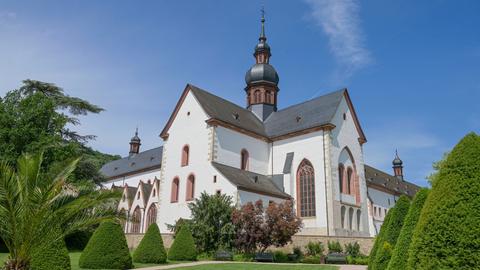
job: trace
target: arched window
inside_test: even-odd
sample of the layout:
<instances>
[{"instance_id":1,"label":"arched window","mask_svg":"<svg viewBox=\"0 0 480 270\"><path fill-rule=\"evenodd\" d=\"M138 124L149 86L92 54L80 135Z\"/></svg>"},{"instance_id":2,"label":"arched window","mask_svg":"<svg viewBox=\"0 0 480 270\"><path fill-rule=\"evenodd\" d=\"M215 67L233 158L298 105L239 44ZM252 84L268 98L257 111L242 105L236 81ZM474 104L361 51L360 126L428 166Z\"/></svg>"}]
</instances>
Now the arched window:
<instances>
[{"instance_id":1,"label":"arched window","mask_svg":"<svg viewBox=\"0 0 480 270\"><path fill-rule=\"evenodd\" d=\"M304 159L301 163L297 172L297 210L301 217L313 217L316 215L315 200L315 186L314 169L310 162Z\"/></svg>"},{"instance_id":2,"label":"arched window","mask_svg":"<svg viewBox=\"0 0 480 270\"><path fill-rule=\"evenodd\" d=\"M182 150L182 153L181 166L187 166L189 163L189 146L187 145L185 145Z\"/></svg>"},{"instance_id":3,"label":"arched window","mask_svg":"<svg viewBox=\"0 0 480 270\"><path fill-rule=\"evenodd\" d=\"M156 222L157 216L157 209L155 205L156 204L152 204L149 208L147 212L146 228L144 229L148 230L149 226L154 223Z\"/></svg>"},{"instance_id":4,"label":"arched window","mask_svg":"<svg viewBox=\"0 0 480 270\"><path fill-rule=\"evenodd\" d=\"M189 201L194 199L194 195L195 179L194 175L190 175L187 180L187 187L186 196L186 200Z\"/></svg>"},{"instance_id":5,"label":"arched window","mask_svg":"<svg viewBox=\"0 0 480 270\"><path fill-rule=\"evenodd\" d=\"M269 104L272 103L271 100L271 91L266 91L265 95L266 99L265 102Z\"/></svg>"},{"instance_id":6,"label":"arched window","mask_svg":"<svg viewBox=\"0 0 480 270\"><path fill-rule=\"evenodd\" d=\"M174 178L173 182L172 180L171 195L171 202L178 202L179 188L179 180L178 178Z\"/></svg>"},{"instance_id":7,"label":"arched window","mask_svg":"<svg viewBox=\"0 0 480 270\"><path fill-rule=\"evenodd\" d=\"M339 188L341 194L342 193L344 192L343 188L344 172L344 168L343 164L340 164L338 168L339 182L338 180L339 184Z\"/></svg>"},{"instance_id":8,"label":"arched window","mask_svg":"<svg viewBox=\"0 0 480 270\"><path fill-rule=\"evenodd\" d=\"M341 228L344 229L346 228L345 223L346 208L347 207L343 206L341 208Z\"/></svg>"},{"instance_id":9,"label":"arched window","mask_svg":"<svg viewBox=\"0 0 480 270\"><path fill-rule=\"evenodd\" d=\"M352 180L353 174L353 170L349 167L347 170L347 194L352 194L352 188L353 180L352 182L353 178Z\"/></svg>"},{"instance_id":10,"label":"arched window","mask_svg":"<svg viewBox=\"0 0 480 270\"><path fill-rule=\"evenodd\" d=\"M261 101L261 94L260 90L256 90L254 93L254 103L260 103Z\"/></svg>"},{"instance_id":11,"label":"arched window","mask_svg":"<svg viewBox=\"0 0 480 270\"><path fill-rule=\"evenodd\" d=\"M357 227L357 231L360 231L361 219L361 211L359 210L357 210L357 225L356 223Z\"/></svg>"},{"instance_id":12,"label":"arched window","mask_svg":"<svg viewBox=\"0 0 480 270\"><path fill-rule=\"evenodd\" d=\"M354 212L353 208L350 208L349 211L349 230L352 230L353 228L353 223L354 219L353 218Z\"/></svg>"},{"instance_id":13,"label":"arched window","mask_svg":"<svg viewBox=\"0 0 480 270\"><path fill-rule=\"evenodd\" d=\"M241 164L240 168L243 170L248 170L249 168L249 154L247 150L243 149L241 152Z\"/></svg>"},{"instance_id":14,"label":"arched window","mask_svg":"<svg viewBox=\"0 0 480 270\"><path fill-rule=\"evenodd\" d=\"M139 207L137 206L134 211L132 216L132 220L131 233L140 233L141 217L141 211Z\"/></svg>"}]
</instances>

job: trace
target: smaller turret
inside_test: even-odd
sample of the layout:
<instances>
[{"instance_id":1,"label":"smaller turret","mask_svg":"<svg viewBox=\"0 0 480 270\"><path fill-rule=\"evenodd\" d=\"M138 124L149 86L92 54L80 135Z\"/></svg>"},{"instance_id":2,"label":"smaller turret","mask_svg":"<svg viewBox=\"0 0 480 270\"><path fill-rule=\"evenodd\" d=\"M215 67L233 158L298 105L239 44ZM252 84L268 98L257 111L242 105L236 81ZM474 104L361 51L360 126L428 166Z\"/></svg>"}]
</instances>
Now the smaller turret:
<instances>
[{"instance_id":1,"label":"smaller turret","mask_svg":"<svg viewBox=\"0 0 480 270\"><path fill-rule=\"evenodd\" d=\"M399 158L398 153L398 151L396 151L395 159L392 161L394 173L395 177L403 181L403 161Z\"/></svg>"},{"instance_id":2,"label":"smaller turret","mask_svg":"<svg viewBox=\"0 0 480 270\"><path fill-rule=\"evenodd\" d=\"M131 138L130 144L130 148L129 155L131 156L139 153L141 142L140 138L138 136L138 129L137 127L135 133L134 137Z\"/></svg>"}]
</instances>

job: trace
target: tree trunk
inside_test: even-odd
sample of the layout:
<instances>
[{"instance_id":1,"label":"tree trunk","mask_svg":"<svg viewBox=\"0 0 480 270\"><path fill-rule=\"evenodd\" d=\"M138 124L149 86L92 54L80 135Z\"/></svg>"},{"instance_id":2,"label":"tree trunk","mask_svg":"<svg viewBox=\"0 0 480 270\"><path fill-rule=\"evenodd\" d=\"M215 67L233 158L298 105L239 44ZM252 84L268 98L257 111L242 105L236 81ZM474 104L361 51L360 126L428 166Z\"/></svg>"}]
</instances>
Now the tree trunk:
<instances>
[{"instance_id":1,"label":"tree trunk","mask_svg":"<svg viewBox=\"0 0 480 270\"><path fill-rule=\"evenodd\" d=\"M30 270L30 268L29 263L24 260L18 259L9 259L5 262L4 269L7 270Z\"/></svg>"}]
</instances>

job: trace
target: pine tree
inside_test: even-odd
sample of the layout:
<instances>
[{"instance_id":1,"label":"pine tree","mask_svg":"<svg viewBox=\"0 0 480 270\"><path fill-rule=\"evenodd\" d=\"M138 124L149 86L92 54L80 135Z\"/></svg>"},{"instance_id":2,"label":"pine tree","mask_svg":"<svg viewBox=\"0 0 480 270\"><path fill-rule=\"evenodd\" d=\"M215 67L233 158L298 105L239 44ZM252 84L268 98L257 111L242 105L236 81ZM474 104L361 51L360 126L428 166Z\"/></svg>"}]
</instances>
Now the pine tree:
<instances>
[{"instance_id":1,"label":"pine tree","mask_svg":"<svg viewBox=\"0 0 480 270\"><path fill-rule=\"evenodd\" d=\"M412 237L413 232L417 223L422 209L426 199L428 195L429 189L423 188L417 192L406 217L395 247L393 251L392 256L387 269L390 270L404 270L407 266L408 254L408 250L411 243Z\"/></svg>"},{"instance_id":2,"label":"pine tree","mask_svg":"<svg viewBox=\"0 0 480 270\"><path fill-rule=\"evenodd\" d=\"M147 231L133 255L133 261L137 263L148 263L157 264L166 263L167 257L162 238L158 227L156 223L152 223L149 227Z\"/></svg>"},{"instance_id":3,"label":"pine tree","mask_svg":"<svg viewBox=\"0 0 480 270\"><path fill-rule=\"evenodd\" d=\"M121 225L111 222L104 222L99 226L90 239L79 260L79 265L82 268L97 269L129 269L133 267L131 258L126 240Z\"/></svg>"},{"instance_id":4,"label":"pine tree","mask_svg":"<svg viewBox=\"0 0 480 270\"><path fill-rule=\"evenodd\" d=\"M408 269L480 269L480 156L480 136L474 133L470 133L461 140L447 157L440 168L420 216L418 223L414 231L411 245L409 250Z\"/></svg>"}]
</instances>

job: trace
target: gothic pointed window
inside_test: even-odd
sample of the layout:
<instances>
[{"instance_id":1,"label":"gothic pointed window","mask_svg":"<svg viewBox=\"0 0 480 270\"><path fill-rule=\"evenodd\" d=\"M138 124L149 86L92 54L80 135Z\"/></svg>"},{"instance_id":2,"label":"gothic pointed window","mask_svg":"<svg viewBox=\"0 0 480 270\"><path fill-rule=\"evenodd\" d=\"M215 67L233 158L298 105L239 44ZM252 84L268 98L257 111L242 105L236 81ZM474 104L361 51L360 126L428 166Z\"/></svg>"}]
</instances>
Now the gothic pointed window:
<instances>
[{"instance_id":1,"label":"gothic pointed window","mask_svg":"<svg viewBox=\"0 0 480 270\"><path fill-rule=\"evenodd\" d=\"M311 163L307 160L303 160L300 165L297 172L297 210L301 218L302 217L313 217L316 215L315 196L315 184L314 169Z\"/></svg>"},{"instance_id":2,"label":"gothic pointed window","mask_svg":"<svg viewBox=\"0 0 480 270\"><path fill-rule=\"evenodd\" d=\"M178 202L179 188L179 180L178 178L174 178L173 182L172 180L171 193L171 203Z\"/></svg>"},{"instance_id":3,"label":"gothic pointed window","mask_svg":"<svg viewBox=\"0 0 480 270\"><path fill-rule=\"evenodd\" d=\"M157 209L155 204L152 204L149 208L147 212L146 228L144 229L148 230L149 226L154 223L156 222L157 216Z\"/></svg>"},{"instance_id":4,"label":"gothic pointed window","mask_svg":"<svg viewBox=\"0 0 480 270\"><path fill-rule=\"evenodd\" d=\"M240 168L243 170L248 170L249 168L249 154L247 150L243 149L241 152L241 164Z\"/></svg>"},{"instance_id":5,"label":"gothic pointed window","mask_svg":"<svg viewBox=\"0 0 480 270\"><path fill-rule=\"evenodd\" d=\"M137 206L134 211L132 216L132 220L131 233L140 233L141 219L141 211L139 207Z\"/></svg>"},{"instance_id":6,"label":"gothic pointed window","mask_svg":"<svg viewBox=\"0 0 480 270\"><path fill-rule=\"evenodd\" d=\"M189 146L187 145L185 145L182 150L182 153L181 166L187 166L189 163Z\"/></svg>"},{"instance_id":7,"label":"gothic pointed window","mask_svg":"<svg viewBox=\"0 0 480 270\"><path fill-rule=\"evenodd\" d=\"M190 175L187 180L187 184L186 199L188 201L190 201L194 199L194 193L195 183L195 179L194 175Z\"/></svg>"},{"instance_id":8,"label":"gothic pointed window","mask_svg":"<svg viewBox=\"0 0 480 270\"><path fill-rule=\"evenodd\" d=\"M347 170L347 184L346 189L347 187L346 193L348 194L352 194L353 192L352 193L353 178L352 180L353 176L353 170L349 167Z\"/></svg>"},{"instance_id":9,"label":"gothic pointed window","mask_svg":"<svg viewBox=\"0 0 480 270\"><path fill-rule=\"evenodd\" d=\"M338 170L339 180L338 178L339 186L340 193L343 193L344 192L343 188L344 172L344 168L343 164L340 164Z\"/></svg>"}]
</instances>

